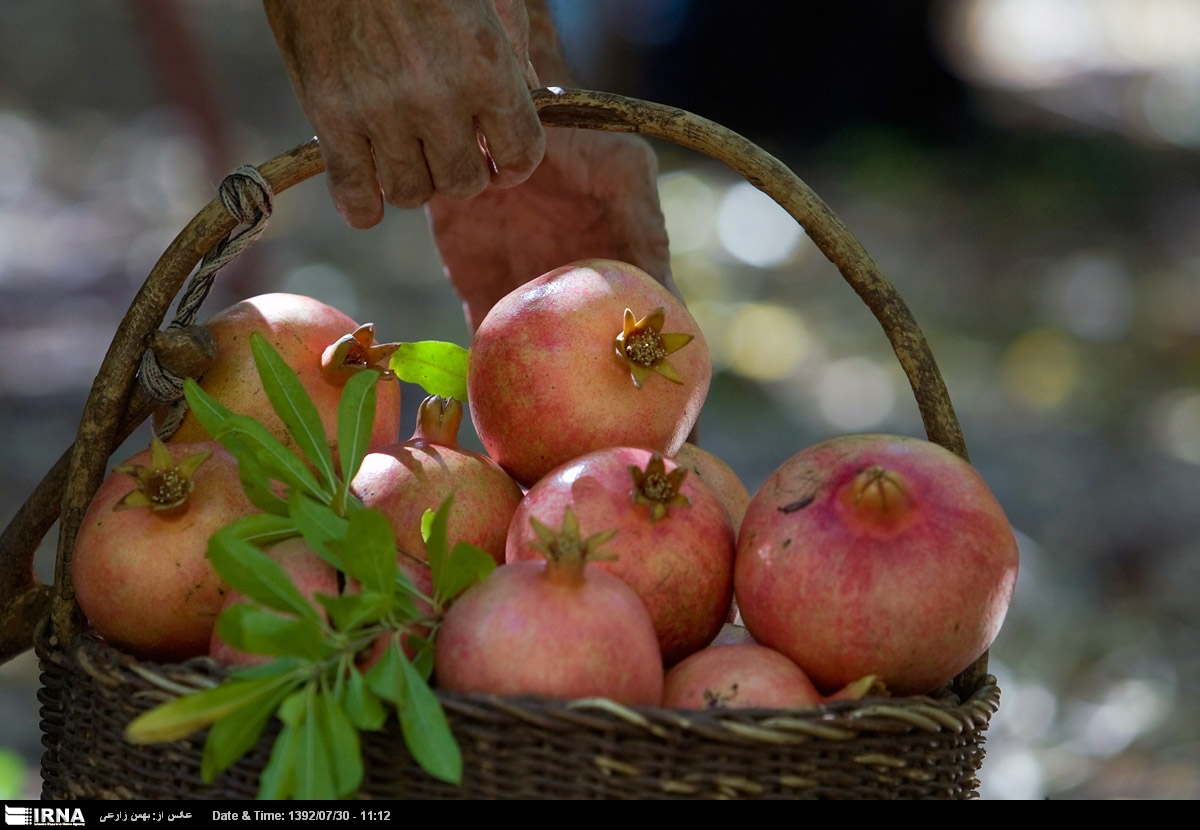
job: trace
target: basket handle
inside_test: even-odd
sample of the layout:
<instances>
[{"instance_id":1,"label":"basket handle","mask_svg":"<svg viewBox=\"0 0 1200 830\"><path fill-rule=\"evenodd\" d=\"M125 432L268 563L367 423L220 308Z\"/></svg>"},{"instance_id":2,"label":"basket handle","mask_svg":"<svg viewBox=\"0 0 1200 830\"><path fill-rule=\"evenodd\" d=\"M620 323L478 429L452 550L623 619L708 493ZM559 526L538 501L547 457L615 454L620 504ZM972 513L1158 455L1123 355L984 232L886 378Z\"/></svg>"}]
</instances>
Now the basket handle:
<instances>
[{"instance_id":1,"label":"basket handle","mask_svg":"<svg viewBox=\"0 0 1200 830\"><path fill-rule=\"evenodd\" d=\"M0 619L0 661L31 646L33 628L48 609L52 619L52 637L69 639L83 627L70 578L71 551L84 511L104 477L109 457L121 439L148 415L147 403L136 394L135 374L148 338L157 330L190 273L204 255L235 229L236 221L216 198L185 226L156 263L125 315L92 385L75 443L4 532L0 561L0 589L11 599ZM540 118L545 125L643 134L665 139L725 163L787 211L866 304L884 330L912 388L928 438L967 460L966 446L943 379L924 336L903 299L853 235L821 199L784 164L742 136L714 122L673 107L603 92L549 88L531 92ZM276 194L324 171L318 143L314 138L266 162L257 169ZM40 584L32 574L32 559L38 543L53 522L56 506L60 523L54 590ZM986 653L956 680L968 690L976 677L986 672Z\"/></svg>"}]
</instances>

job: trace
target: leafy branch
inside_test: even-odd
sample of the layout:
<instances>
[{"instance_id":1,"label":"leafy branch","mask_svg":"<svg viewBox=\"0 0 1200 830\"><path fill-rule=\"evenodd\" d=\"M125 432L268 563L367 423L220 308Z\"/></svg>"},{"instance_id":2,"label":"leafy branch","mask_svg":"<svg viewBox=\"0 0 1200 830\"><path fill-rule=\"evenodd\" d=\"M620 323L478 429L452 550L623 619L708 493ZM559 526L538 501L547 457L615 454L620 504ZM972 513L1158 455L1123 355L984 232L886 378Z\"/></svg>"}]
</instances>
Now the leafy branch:
<instances>
[{"instance_id":1,"label":"leafy branch","mask_svg":"<svg viewBox=\"0 0 1200 830\"><path fill-rule=\"evenodd\" d=\"M225 682L160 705L130 722L125 735L134 743L174 741L208 727L201 769L203 781L210 782L254 747L273 716L283 723L260 779L259 797L324 799L351 797L362 784L361 731L380 731L394 708L409 752L430 775L452 783L462 781L462 758L441 706L429 686L438 618L456 595L496 566L490 556L472 545L449 545L446 529L452 496L423 521L434 596L424 596L398 566L396 542L386 516L363 505L348 488L366 453L375 413L378 370L365 370L348 379L339 403L337 434L340 462L336 466L318 412L293 371L260 335L253 334L252 351L267 396L300 450L292 453L255 420L232 413L190 380L184 389L189 405L207 431L237 458L244 491L260 511L223 527L209 539L207 557L228 586L249 601L227 608L217 621L218 636L235 649L272 658L267 663L231 669ZM316 594L312 604L263 548L297 536L356 587L334 596ZM441 373L452 381L459 357L465 379L465 349L418 349L420 361L432 365L450 355L451 370Z\"/></svg>"}]
</instances>

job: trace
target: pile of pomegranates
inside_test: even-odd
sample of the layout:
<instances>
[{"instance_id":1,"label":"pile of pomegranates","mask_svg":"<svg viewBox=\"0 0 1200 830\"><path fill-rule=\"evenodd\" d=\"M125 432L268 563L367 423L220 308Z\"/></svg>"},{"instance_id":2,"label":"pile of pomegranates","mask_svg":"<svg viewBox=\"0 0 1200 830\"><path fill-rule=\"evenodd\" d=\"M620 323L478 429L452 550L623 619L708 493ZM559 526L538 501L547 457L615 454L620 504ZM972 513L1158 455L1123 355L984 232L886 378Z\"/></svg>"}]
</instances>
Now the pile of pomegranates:
<instances>
[{"instance_id":1,"label":"pile of pomegranates","mask_svg":"<svg viewBox=\"0 0 1200 830\"><path fill-rule=\"evenodd\" d=\"M509 294L483 320L470 346L466 406L487 453L467 452L456 443L464 402L431 394L409 441L399 440L399 387L388 368L392 348L374 343L373 330L314 300L275 294L246 301L212 318L219 358L201 385L230 410L261 420L291 448L296 427L270 413L245 353L250 331L265 332L304 384L334 437L340 385L357 370L378 371L381 392L367 451L338 494L388 516L401 569L420 591L431 592L422 520L453 494L448 536L484 549L499 566L438 613L434 602L421 634L435 641L434 683L448 689L561 697L601 696L636 706L812 706L834 697L932 692L970 665L994 641L1012 595L1018 566L1015 537L999 504L970 464L929 441L894 435L844 435L796 452L752 496L724 461L689 443L713 373L703 334L683 303L644 272L618 261L590 260L557 268ZM121 466L98 492L75 545L73 577L80 605L99 634L140 657L176 660L205 652L233 664L249 659L212 634L226 592L202 555L210 533L255 509L223 449L189 418L170 443ZM359 589L327 566L322 550L295 544L271 551L315 602L334 609L337 594ZM286 482L256 498L288 498Z\"/></svg>"}]
</instances>

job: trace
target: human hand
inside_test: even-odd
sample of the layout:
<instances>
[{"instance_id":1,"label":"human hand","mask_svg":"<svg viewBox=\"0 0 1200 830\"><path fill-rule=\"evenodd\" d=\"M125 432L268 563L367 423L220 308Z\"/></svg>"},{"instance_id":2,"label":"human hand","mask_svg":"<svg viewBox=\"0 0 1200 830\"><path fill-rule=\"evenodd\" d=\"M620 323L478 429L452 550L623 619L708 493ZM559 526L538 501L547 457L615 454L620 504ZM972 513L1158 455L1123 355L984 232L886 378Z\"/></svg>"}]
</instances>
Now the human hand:
<instances>
[{"instance_id":1,"label":"human hand","mask_svg":"<svg viewBox=\"0 0 1200 830\"><path fill-rule=\"evenodd\" d=\"M434 193L457 199L474 197L490 185L508 188L525 180L537 166L544 152L544 133L527 89L539 85L529 62L529 23L523 0L393 0L370 3L321 0L264 0L264 6L299 102L319 138L329 188L338 211L353 228L368 228L383 217L383 198L399 208L424 205ZM481 135L489 155L480 148Z\"/></svg>"},{"instance_id":2,"label":"human hand","mask_svg":"<svg viewBox=\"0 0 1200 830\"><path fill-rule=\"evenodd\" d=\"M670 272L669 245L657 190L657 159L647 141L636 136L579 129L551 128L546 131L546 154L540 166L522 185L508 189L490 188L466 202L435 196L427 206L434 237L451 282L464 303L468 323L473 332L496 301L520 285L556 267L584 258L612 258L635 264L675 291Z\"/></svg>"}]
</instances>

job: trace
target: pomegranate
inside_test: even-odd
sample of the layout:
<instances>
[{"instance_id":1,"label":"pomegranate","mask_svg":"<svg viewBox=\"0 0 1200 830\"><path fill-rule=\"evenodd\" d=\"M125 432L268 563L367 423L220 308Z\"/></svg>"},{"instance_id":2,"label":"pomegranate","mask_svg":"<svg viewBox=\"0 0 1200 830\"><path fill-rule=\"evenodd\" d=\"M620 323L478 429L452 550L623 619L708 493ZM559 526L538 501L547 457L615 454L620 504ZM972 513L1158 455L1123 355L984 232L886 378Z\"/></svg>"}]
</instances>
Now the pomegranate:
<instances>
[{"instance_id":1,"label":"pomegranate","mask_svg":"<svg viewBox=\"0 0 1200 830\"><path fill-rule=\"evenodd\" d=\"M396 344L375 345L373 325L360 326L344 313L314 298L275 292L244 300L216 314L205 324L217 342L217 357L200 381L201 388L235 413L253 416L292 451L298 447L264 393L250 347L250 333L260 332L295 372L320 413L327 439L336 461L337 411L342 389L349 374L366 368L383 369ZM400 416L400 383L388 372L382 370L372 435L372 447L393 442L398 439ZM187 414L171 437L172 441L210 440L210 436L192 413ZM166 415L165 409L156 415L159 424Z\"/></svg>"},{"instance_id":2,"label":"pomegranate","mask_svg":"<svg viewBox=\"0 0 1200 830\"><path fill-rule=\"evenodd\" d=\"M698 651L669 670L665 676L663 702L665 708L709 709L714 708L793 708L817 705L825 701L804 671L785 656L767 647L752 643L734 645L713 646Z\"/></svg>"},{"instance_id":3,"label":"pomegranate","mask_svg":"<svg viewBox=\"0 0 1200 830\"><path fill-rule=\"evenodd\" d=\"M80 608L100 635L139 657L160 660L178 660L205 654L227 588L205 557L208 537L220 527L257 510L242 493L235 459L215 442L161 444L155 438L151 449L136 454L104 480L89 505L76 538L71 565L72 581Z\"/></svg>"},{"instance_id":4,"label":"pomegranate","mask_svg":"<svg viewBox=\"0 0 1200 830\"><path fill-rule=\"evenodd\" d=\"M316 595L336 596L339 591L339 575L335 568L317 555L302 538L297 537L275 544L263 552L278 563L298 590L307 597L322 619L328 620L328 615L321 604L316 600ZM254 665L268 662L274 658L267 655L247 653L228 645L214 629L209 646L209 656L226 666ZM248 598L236 591L230 590L226 595L221 611L238 604L251 602Z\"/></svg>"},{"instance_id":5,"label":"pomegranate","mask_svg":"<svg viewBox=\"0 0 1200 830\"><path fill-rule=\"evenodd\" d=\"M454 505L447 524L448 539L476 545L492 555L499 564L504 562L505 541L511 518L522 498L522 490L495 462L481 454L460 447L457 438L464 411L460 401L431 395L419 406L416 429L409 441L384 446L366 455L350 489L369 507L377 508L388 517L399 548L425 561L425 545L420 533L421 518L427 509L436 510L449 495L454 494Z\"/></svg>"},{"instance_id":6,"label":"pomegranate","mask_svg":"<svg viewBox=\"0 0 1200 830\"><path fill-rule=\"evenodd\" d=\"M743 518L751 497L746 487L734 470L724 461L711 452L687 440L672 457L677 464L691 471L693 475L705 483L726 509L735 533L739 530Z\"/></svg>"},{"instance_id":7,"label":"pomegranate","mask_svg":"<svg viewBox=\"0 0 1200 830\"><path fill-rule=\"evenodd\" d=\"M543 525L559 526L568 510L573 511L583 534L616 531L606 548L616 559L594 565L626 581L643 601L655 625L666 665L672 664L712 642L726 620L732 596L735 536L724 508L704 483L674 462L646 449L615 447L589 453L550 472L529 490L513 517L508 536L506 559L511 563L538 557L542 542L529 521L534 518Z\"/></svg>"},{"instance_id":8,"label":"pomegranate","mask_svg":"<svg viewBox=\"0 0 1200 830\"><path fill-rule=\"evenodd\" d=\"M660 705L663 679L662 658L652 621L637 595L622 580L587 564L611 535L610 531L582 539L573 514L567 510L558 533L536 524L545 560L515 562L498 568L485 579L465 591L446 612L435 642L435 671L438 684L444 689L510 695L530 694L558 698L604 697L629 705Z\"/></svg>"},{"instance_id":9,"label":"pomegranate","mask_svg":"<svg viewBox=\"0 0 1200 830\"><path fill-rule=\"evenodd\" d=\"M799 452L776 470L755 495L747 511L739 538L735 572L736 599L745 623L755 640L789 656L826 692L875 673L895 695L929 693L950 680L989 647L1002 623L1015 586L1019 558L1014 534L998 502L974 468L953 453L929 441L894 435L849 435L832 439Z\"/></svg>"},{"instance_id":10,"label":"pomegranate","mask_svg":"<svg viewBox=\"0 0 1200 830\"><path fill-rule=\"evenodd\" d=\"M649 275L634 266L611 260L588 260L557 268L511 292L493 307L476 330L471 346L468 385L471 416L486 452L521 484L528 487L553 468L590 451L608 446L643 446L669 455L677 451L696 422L711 380L711 365L707 346L697 324L682 303Z\"/></svg>"}]
</instances>

